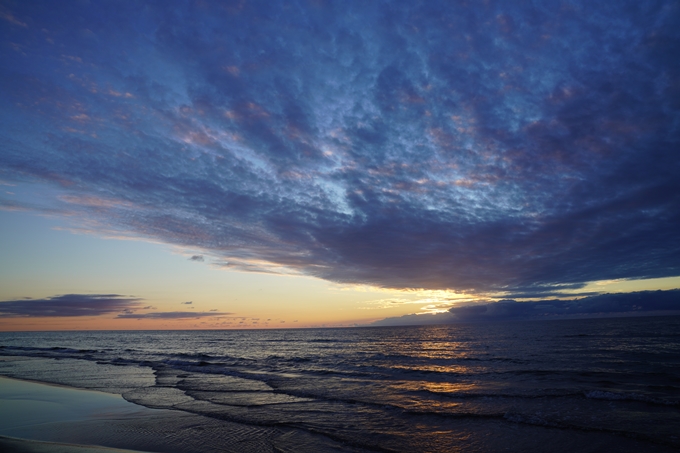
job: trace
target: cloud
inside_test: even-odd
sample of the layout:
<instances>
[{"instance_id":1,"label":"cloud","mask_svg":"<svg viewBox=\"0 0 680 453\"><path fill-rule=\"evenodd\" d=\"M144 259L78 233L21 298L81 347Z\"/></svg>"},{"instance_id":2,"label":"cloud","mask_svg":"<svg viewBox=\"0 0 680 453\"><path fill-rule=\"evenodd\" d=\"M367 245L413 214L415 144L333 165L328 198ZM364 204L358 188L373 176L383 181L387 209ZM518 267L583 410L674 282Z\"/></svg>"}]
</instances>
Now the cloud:
<instances>
[{"instance_id":1,"label":"cloud","mask_svg":"<svg viewBox=\"0 0 680 453\"><path fill-rule=\"evenodd\" d=\"M115 319L182 319L224 316L234 314L215 310L208 312L164 312L136 313L135 310L142 309L156 309L150 306L140 307L142 299L112 294L101 295L69 294L42 299L21 299L0 302L0 317L64 317L97 316L118 313ZM193 302L184 302L181 304L190 304Z\"/></svg>"},{"instance_id":2,"label":"cloud","mask_svg":"<svg viewBox=\"0 0 680 453\"><path fill-rule=\"evenodd\" d=\"M181 304L190 305L194 303L191 301L187 301L185 302L181 302Z\"/></svg>"},{"instance_id":3,"label":"cloud","mask_svg":"<svg viewBox=\"0 0 680 453\"><path fill-rule=\"evenodd\" d=\"M12 300L0 302L0 316L5 317L66 317L97 316L135 309L143 299L123 296L115 294L67 294L41 299L28 299Z\"/></svg>"},{"instance_id":4,"label":"cloud","mask_svg":"<svg viewBox=\"0 0 680 453\"><path fill-rule=\"evenodd\" d=\"M615 6L582 0L542 5L518 1L456 2L434 1L403 3L364 2L349 9L334 1L322 5L246 2L238 12L211 0L196 7L175 0L141 7L134 3L78 5L17 2L4 15L31 27L9 26L1 32L10 45L1 52L0 80L7 94L0 100L1 128L0 176L20 190L24 184L41 184L41 205L0 193L0 205L17 209L43 209L69 216L104 234L112 231L208 252L235 270L305 274L333 281L401 288L455 289L461 291L550 294L568 286L577 289L594 280L680 276L680 158L679 97L680 8L675 1L633 2ZM82 33L82 22L97 23L96 32Z\"/></svg>"},{"instance_id":5,"label":"cloud","mask_svg":"<svg viewBox=\"0 0 680 453\"><path fill-rule=\"evenodd\" d=\"M163 312L141 313L124 313L120 314L115 318L130 319L184 319L208 317L231 315L234 313L218 312L214 312Z\"/></svg>"},{"instance_id":6,"label":"cloud","mask_svg":"<svg viewBox=\"0 0 680 453\"><path fill-rule=\"evenodd\" d=\"M589 292L575 292L565 293L561 291L539 291L533 292L524 292L504 294L502 297L496 297L496 299L535 299L543 297L578 297L593 296L601 294L601 292L587 291ZM564 287L557 286L553 289L565 289Z\"/></svg>"},{"instance_id":7,"label":"cloud","mask_svg":"<svg viewBox=\"0 0 680 453\"><path fill-rule=\"evenodd\" d=\"M454 306L446 313L431 315L409 315L376 321L373 325L405 325L446 324L460 322L476 322L547 319L602 316L634 316L660 314L680 314L680 289L663 291L645 291L626 293L613 293L566 300L545 300L526 302L518 302L511 299L488 303Z\"/></svg>"},{"instance_id":8,"label":"cloud","mask_svg":"<svg viewBox=\"0 0 680 453\"><path fill-rule=\"evenodd\" d=\"M203 262L205 261L203 256L201 255L194 255L189 258L190 261Z\"/></svg>"}]
</instances>

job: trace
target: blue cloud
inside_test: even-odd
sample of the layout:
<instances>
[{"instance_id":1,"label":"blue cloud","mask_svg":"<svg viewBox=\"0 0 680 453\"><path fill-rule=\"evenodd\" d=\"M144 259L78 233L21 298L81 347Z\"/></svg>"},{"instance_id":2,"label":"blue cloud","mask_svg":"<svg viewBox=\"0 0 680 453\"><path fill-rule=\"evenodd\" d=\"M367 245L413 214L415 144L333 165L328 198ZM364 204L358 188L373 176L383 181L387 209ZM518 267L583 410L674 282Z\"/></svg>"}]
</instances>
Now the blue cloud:
<instances>
[{"instance_id":1,"label":"blue cloud","mask_svg":"<svg viewBox=\"0 0 680 453\"><path fill-rule=\"evenodd\" d=\"M5 317L66 317L97 316L131 310L139 307L141 299L113 294L67 294L41 299L25 299L4 301L0 302L0 316Z\"/></svg>"},{"instance_id":2,"label":"blue cloud","mask_svg":"<svg viewBox=\"0 0 680 453\"><path fill-rule=\"evenodd\" d=\"M0 35L1 130L0 178L20 185L38 182L48 186L41 209L78 216L108 228L207 252L233 269L297 272L339 282L365 283L388 287L414 287L541 294L602 279L680 276L680 169L679 88L680 7L674 2L620 2L611 5L580 1L539 4L511 1L466 4L446 2L366 2L349 6L344 2L249 2L234 6L220 2L100 2L94 3L11 2ZM0 206L37 208L2 194Z\"/></svg>"}]
</instances>

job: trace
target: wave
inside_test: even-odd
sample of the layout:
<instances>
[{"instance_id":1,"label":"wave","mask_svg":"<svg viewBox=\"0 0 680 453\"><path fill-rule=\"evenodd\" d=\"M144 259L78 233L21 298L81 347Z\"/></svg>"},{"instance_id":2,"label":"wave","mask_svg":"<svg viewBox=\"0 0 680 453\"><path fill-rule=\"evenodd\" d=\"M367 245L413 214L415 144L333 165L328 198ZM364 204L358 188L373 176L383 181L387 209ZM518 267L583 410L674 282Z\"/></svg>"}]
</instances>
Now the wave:
<instances>
[{"instance_id":1,"label":"wave","mask_svg":"<svg viewBox=\"0 0 680 453\"><path fill-rule=\"evenodd\" d=\"M604 391L596 390L584 392L586 398L591 399L613 401L634 401L657 405L668 406L679 406L680 402L672 400L656 398L636 393L624 393Z\"/></svg>"}]
</instances>

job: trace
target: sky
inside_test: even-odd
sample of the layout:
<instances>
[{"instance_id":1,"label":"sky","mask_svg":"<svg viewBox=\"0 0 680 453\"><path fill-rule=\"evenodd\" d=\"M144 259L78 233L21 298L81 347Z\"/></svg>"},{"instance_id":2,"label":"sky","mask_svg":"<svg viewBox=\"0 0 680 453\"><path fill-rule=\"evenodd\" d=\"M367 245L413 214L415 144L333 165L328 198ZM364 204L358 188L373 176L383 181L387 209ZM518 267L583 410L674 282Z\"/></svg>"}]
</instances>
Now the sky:
<instances>
[{"instance_id":1,"label":"sky","mask_svg":"<svg viewBox=\"0 0 680 453\"><path fill-rule=\"evenodd\" d=\"M680 308L680 223L680 4L675 1L313 1L189 1L1 0L0 13L0 330L328 327L362 325L383 320L470 319L483 313L506 313L510 303L550 306L554 314L572 303L615 314L641 311L660 313ZM609 293L630 293L645 303L620 299L612 309Z\"/></svg>"}]
</instances>

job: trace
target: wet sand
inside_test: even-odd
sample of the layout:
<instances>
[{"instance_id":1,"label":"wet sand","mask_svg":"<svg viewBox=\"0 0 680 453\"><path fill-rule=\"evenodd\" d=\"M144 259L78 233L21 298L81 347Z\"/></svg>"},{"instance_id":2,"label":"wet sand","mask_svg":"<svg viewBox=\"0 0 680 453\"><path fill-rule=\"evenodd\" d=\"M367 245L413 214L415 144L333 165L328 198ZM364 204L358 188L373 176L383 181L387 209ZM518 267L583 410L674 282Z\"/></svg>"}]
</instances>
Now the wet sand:
<instances>
[{"instance_id":1,"label":"wet sand","mask_svg":"<svg viewBox=\"0 0 680 453\"><path fill-rule=\"evenodd\" d=\"M250 452L257 453L292 452L331 452L346 451L327 439L297 430L250 426L182 411L163 409L152 409L128 402L119 395L9 378L0 375L0 451L23 453L99 453L148 452L171 453Z\"/></svg>"},{"instance_id":2,"label":"wet sand","mask_svg":"<svg viewBox=\"0 0 680 453\"><path fill-rule=\"evenodd\" d=\"M48 442L33 441L0 436L0 450L7 453L136 453L132 450L112 449L113 448L85 446L73 444L67 444Z\"/></svg>"},{"instance_id":3,"label":"wet sand","mask_svg":"<svg viewBox=\"0 0 680 453\"><path fill-rule=\"evenodd\" d=\"M202 435L204 431L218 428L228 428L225 423L185 412L160 409L151 409L128 402L119 395L0 377L0 450L4 452L29 452L50 453L77 452L81 453L132 452L194 453L214 450L214 445L205 445L211 437Z\"/></svg>"},{"instance_id":4,"label":"wet sand","mask_svg":"<svg viewBox=\"0 0 680 453\"><path fill-rule=\"evenodd\" d=\"M138 448L121 450L112 448L123 445L136 446L128 439L114 439L110 433L110 428L124 420L131 421L141 421L161 415L178 415L169 411L148 409L125 401L121 396L100 392L83 390L0 377L0 450L10 452L50 452L55 453L71 451L85 453L144 451ZM87 437L79 434L86 425L90 433Z\"/></svg>"}]
</instances>

